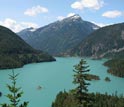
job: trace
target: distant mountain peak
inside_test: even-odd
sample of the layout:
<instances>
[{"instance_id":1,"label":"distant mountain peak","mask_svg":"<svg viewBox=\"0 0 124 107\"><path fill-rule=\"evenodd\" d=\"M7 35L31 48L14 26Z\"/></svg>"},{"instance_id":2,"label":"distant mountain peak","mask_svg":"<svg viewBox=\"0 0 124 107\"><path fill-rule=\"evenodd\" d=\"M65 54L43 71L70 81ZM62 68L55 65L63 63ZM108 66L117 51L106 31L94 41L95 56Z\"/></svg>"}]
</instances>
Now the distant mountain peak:
<instances>
[{"instance_id":1,"label":"distant mountain peak","mask_svg":"<svg viewBox=\"0 0 124 107\"><path fill-rule=\"evenodd\" d=\"M69 19L74 21L78 20L82 20L83 19L79 16L81 15L76 14L72 16L71 16L65 19Z\"/></svg>"},{"instance_id":2,"label":"distant mountain peak","mask_svg":"<svg viewBox=\"0 0 124 107\"><path fill-rule=\"evenodd\" d=\"M72 21L70 22L75 21L83 21L80 15L76 14L72 15L74 16L69 16L61 20L60 20L56 22L67 22L70 21L68 22Z\"/></svg>"},{"instance_id":3,"label":"distant mountain peak","mask_svg":"<svg viewBox=\"0 0 124 107\"><path fill-rule=\"evenodd\" d=\"M75 14L75 15L68 17L60 21L57 21L49 24L43 27L41 27L34 32L28 32L30 31L25 32L21 32L17 35L19 35L28 43L36 49L41 50L43 50L53 55L65 55L68 51L74 47L79 43L87 36L91 33L98 28L98 26L90 22L83 20L82 19L78 14Z\"/></svg>"},{"instance_id":4,"label":"distant mountain peak","mask_svg":"<svg viewBox=\"0 0 124 107\"><path fill-rule=\"evenodd\" d=\"M69 17L72 19L81 19L81 17L77 14L74 15Z\"/></svg>"}]
</instances>

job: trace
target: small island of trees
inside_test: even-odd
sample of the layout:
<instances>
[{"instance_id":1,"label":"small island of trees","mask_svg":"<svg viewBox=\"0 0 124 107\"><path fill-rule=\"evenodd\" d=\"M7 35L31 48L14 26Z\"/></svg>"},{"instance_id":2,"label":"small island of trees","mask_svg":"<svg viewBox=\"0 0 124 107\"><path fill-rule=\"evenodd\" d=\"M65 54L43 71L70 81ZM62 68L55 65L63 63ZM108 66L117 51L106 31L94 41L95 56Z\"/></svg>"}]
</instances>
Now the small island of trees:
<instances>
[{"instance_id":1,"label":"small island of trees","mask_svg":"<svg viewBox=\"0 0 124 107\"><path fill-rule=\"evenodd\" d=\"M86 75L87 80L91 81L94 80L100 80L100 77L96 75L90 74L86 74L87 76Z\"/></svg>"},{"instance_id":2,"label":"small island of trees","mask_svg":"<svg viewBox=\"0 0 124 107\"><path fill-rule=\"evenodd\" d=\"M110 82L111 81L109 77L106 77L105 80L106 82Z\"/></svg>"}]
</instances>

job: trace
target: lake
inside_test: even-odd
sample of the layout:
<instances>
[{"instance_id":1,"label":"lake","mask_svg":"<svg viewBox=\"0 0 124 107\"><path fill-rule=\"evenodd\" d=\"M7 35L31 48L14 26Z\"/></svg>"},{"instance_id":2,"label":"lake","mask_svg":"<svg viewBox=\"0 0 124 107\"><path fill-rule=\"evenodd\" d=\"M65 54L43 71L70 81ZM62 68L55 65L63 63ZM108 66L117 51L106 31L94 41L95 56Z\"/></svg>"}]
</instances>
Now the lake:
<instances>
[{"instance_id":1,"label":"lake","mask_svg":"<svg viewBox=\"0 0 124 107\"><path fill-rule=\"evenodd\" d=\"M52 101L54 101L54 100L56 96L59 91L67 90L71 89L75 87L72 83L73 79L73 73L74 75L73 68L74 70L73 65L78 64L80 60L80 58L76 57L61 58L57 57L56 60L58 61L54 62L51 62L37 63L25 65L23 68L14 69L15 73L19 73L20 75L18 76L17 85L22 87L22 89L24 92L22 99L22 101L29 101L29 106L27 107L51 107ZM106 60L107 59L97 60L92 60L88 58L85 59L90 67L90 73L93 74L100 76L100 79L102 80L89 82L92 84L89 87L89 91L92 92L97 92L104 93L106 92L110 94L115 93L117 90L118 94L124 94L124 87L123 82L124 84L124 78L121 78L113 76L107 73L107 67L103 66L103 64ZM6 95L8 93L8 89L6 88L6 84L12 82L7 78L9 78L8 74L12 74L11 73L12 70L0 70L0 90L3 94L3 96L0 98L0 103L7 102L8 102L7 98L4 95ZM112 82L107 82L104 80L106 76L110 77L111 81ZM40 86L41 88L41 89L39 88Z\"/></svg>"}]
</instances>

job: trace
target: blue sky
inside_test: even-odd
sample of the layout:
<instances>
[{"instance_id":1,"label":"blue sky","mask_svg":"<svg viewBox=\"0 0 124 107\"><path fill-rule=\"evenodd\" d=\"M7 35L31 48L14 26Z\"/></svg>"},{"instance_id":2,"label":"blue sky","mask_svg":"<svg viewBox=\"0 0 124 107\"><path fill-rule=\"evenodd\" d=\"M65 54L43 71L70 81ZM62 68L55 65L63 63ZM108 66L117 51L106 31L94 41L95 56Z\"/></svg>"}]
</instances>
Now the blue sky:
<instances>
[{"instance_id":1,"label":"blue sky","mask_svg":"<svg viewBox=\"0 0 124 107\"><path fill-rule=\"evenodd\" d=\"M7 27L16 32L28 27L40 27L46 25L50 23L58 20L62 20L62 19L70 16L75 14L79 14L82 18L84 20L88 21L93 22L101 26L103 26L116 23L124 22L124 8L123 3L124 5L124 0L0 0L0 14L1 12L0 19L0 25L6 26Z\"/></svg>"}]
</instances>

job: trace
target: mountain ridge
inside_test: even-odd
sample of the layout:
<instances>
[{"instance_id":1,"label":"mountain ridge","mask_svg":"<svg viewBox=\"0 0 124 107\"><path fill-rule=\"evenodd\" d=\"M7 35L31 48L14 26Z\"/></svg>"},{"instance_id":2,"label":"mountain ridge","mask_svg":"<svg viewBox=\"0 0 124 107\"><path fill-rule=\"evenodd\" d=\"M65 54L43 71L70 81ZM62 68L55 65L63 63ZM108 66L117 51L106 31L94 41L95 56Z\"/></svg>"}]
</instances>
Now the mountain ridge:
<instances>
[{"instance_id":1,"label":"mountain ridge","mask_svg":"<svg viewBox=\"0 0 124 107\"><path fill-rule=\"evenodd\" d=\"M113 57L118 56L119 58L119 56L115 54L122 54L124 50L124 23L117 23L119 24L108 25L110 26L103 27L97 30L92 33L86 38L81 42L73 49L70 52L70 53L81 56L86 56L97 57L95 58L99 57L100 58L105 57L109 57L109 56Z\"/></svg>"},{"instance_id":2,"label":"mountain ridge","mask_svg":"<svg viewBox=\"0 0 124 107\"><path fill-rule=\"evenodd\" d=\"M31 32L29 33L30 37L24 34L20 34L23 32L19 32L18 35L33 47L36 49L43 50L51 54L56 56L58 55L62 55L66 54L69 50L76 46L79 42L89 34L98 28L99 28L98 26L90 22L82 20L82 18L78 15L73 15L75 16L68 17L60 21L57 21L40 28L39 28L35 31L32 34Z\"/></svg>"}]
</instances>

